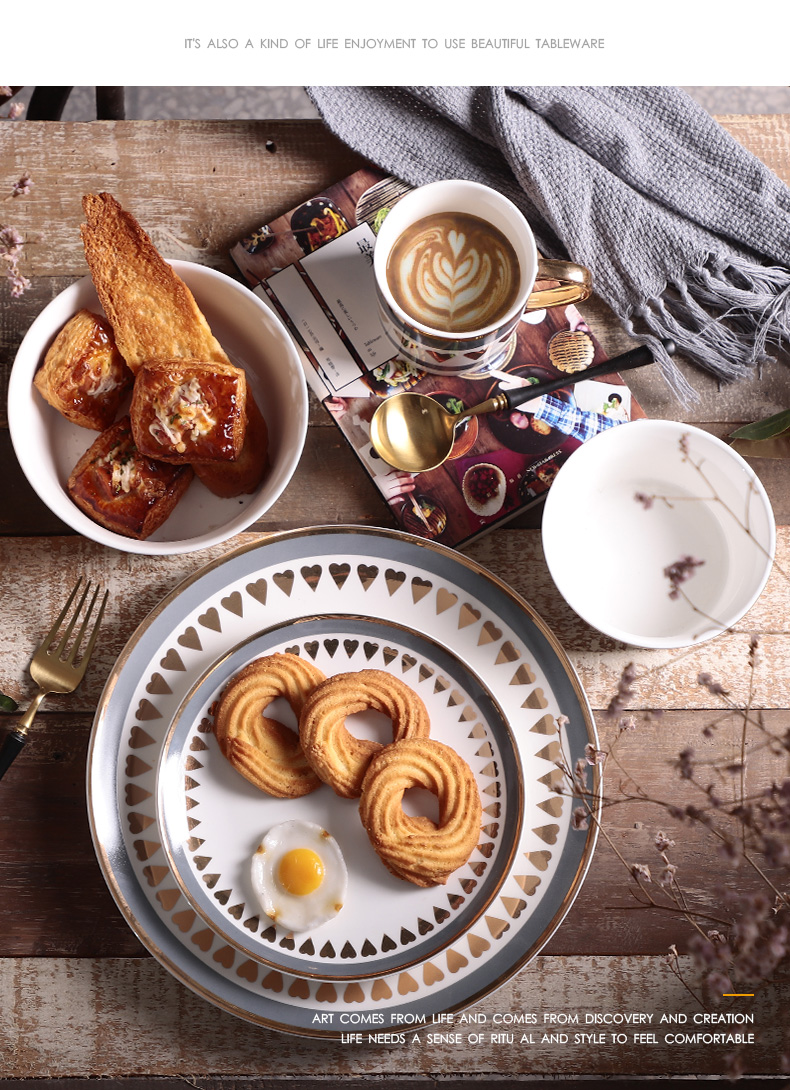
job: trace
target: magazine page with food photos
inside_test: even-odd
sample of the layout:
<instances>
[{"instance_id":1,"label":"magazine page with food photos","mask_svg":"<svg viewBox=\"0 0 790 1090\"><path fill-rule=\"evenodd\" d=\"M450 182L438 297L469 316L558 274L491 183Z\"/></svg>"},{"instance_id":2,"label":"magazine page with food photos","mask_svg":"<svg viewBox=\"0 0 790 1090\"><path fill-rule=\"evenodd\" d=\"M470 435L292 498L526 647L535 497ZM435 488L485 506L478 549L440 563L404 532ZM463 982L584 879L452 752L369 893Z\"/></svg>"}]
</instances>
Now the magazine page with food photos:
<instances>
[{"instance_id":1,"label":"magazine page with food photos","mask_svg":"<svg viewBox=\"0 0 790 1090\"><path fill-rule=\"evenodd\" d=\"M542 500L561 466L579 445L600 431L646 414L618 373L594 380L579 380L580 372L608 358L575 305L529 311L523 316L498 367L470 376L431 374L399 354L379 320L373 269L373 251L378 230L391 207L410 189L405 183L372 169L363 169L240 240L230 254L251 288L279 314L299 348L309 386L329 412L390 507L401 529L457 548ZM370 443L370 421L381 400L407 389L429 395L454 414L505 391L557 379L568 376L569 386L524 403L520 407L469 418L457 427L449 458L428 472L408 473L388 465Z\"/></svg>"}]
</instances>

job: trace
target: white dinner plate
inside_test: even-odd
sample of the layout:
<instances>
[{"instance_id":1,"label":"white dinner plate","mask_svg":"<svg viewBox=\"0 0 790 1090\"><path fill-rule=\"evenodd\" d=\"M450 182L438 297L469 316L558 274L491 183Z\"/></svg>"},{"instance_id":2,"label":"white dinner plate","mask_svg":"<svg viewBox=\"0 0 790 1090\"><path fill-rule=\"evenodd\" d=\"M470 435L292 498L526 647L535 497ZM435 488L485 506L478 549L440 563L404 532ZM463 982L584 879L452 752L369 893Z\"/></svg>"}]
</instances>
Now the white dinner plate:
<instances>
[{"instance_id":1,"label":"white dinner plate","mask_svg":"<svg viewBox=\"0 0 790 1090\"><path fill-rule=\"evenodd\" d=\"M478 564L444 547L393 531L328 527L282 534L243 547L203 568L173 591L135 632L111 673L95 719L88 764L88 803L95 846L107 883L127 921L144 944L178 979L216 1005L254 1022L302 1035L337 1037L361 1017L381 1030L437 1012L459 1010L496 988L531 960L559 926L579 890L596 842L595 822L585 831L572 828L573 799L564 796L560 758L572 768L590 742L597 746L594 724L580 684L558 642L526 603ZM287 821L294 802L263 799L229 767L223 768L200 713L226 670L268 649L297 650L337 672L370 660L400 676L427 700L437 735L451 738L475 766L489 830L465 870L455 883L426 892L379 873L361 874L356 814L326 788L321 806L342 808L337 837L348 837L357 900L347 920L367 919L364 931L349 939L342 914L309 937L313 952L300 951L295 935L267 935L261 924L241 943L239 934L254 917L230 844L244 843L244 836L222 840L215 814L221 798L233 798L237 813L261 812L262 828L250 828L248 850L272 816ZM213 882L210 897L195 895L195 876L208 872L229 880ZM353 979L342 968L346 938L352 946ZM364 969L366 942L376 950L373 976ZM221 863L210 870L194 865L196 854ZM321 956L318 940L330 942L335 956Z\"/></svg>"}]
</instances>

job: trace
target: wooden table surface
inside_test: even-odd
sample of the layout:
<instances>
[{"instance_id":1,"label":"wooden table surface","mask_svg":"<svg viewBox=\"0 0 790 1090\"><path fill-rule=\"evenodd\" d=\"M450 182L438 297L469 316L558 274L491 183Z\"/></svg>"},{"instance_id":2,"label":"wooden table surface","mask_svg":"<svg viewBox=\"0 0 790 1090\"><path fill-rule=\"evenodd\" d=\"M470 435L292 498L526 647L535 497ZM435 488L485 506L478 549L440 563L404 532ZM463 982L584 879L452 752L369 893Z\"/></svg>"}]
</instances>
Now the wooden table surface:
<instances>
[{"instance_id":1,"label":"wooden table surface","mask_svg":"<svg viewBox=\"0 0 790 1090\"><path fill-rule=\"evenodd\" d=\"M365 1075L421 1086L441 1077L530 1079L550 1075L714 1075L724 1073L726 1047L676 1045L602 1042L589 1047L543 1042L510 1045L423 1043L405 1048L304 1040L258 1028L216 1009L176 982L144 949L117 910L104 884L90 841L83 783L91 720L105 678L126 639L161 597L205 561L257 535L325 522L391 526L389 513L324 410L313 402L307 444L297 473L283 496L260 522L222 548L162 559L117 553L75 536L43 507L22 477L8 439L5 388L18 343L41 308L86 269L78 231L81 194L106 188L141 219L165 257L196 260L233 274L227 250L238 237L350 172L360 161L315 122L96 122L85 124L19 122L0 124L0 194L27 172L35 184L29 196L0 203L0 222L12 223L27 239L23 269L33 285L15 301L0 280L0 350L2 477L0 484L2 603L0 688L24 705L33 692L26 665L72 571L107 583L111 598L102 647L78 693L46 702L31 742L0 785L0 1080L111 1078L134 1086L147 1077L168 1076L203 1086L250 1080L268 1085L320 1076L334 1083ZM534 515L496 530L467 551L531 602L555 632L579 672L605 741L615 727L602 715L629 660L646 673L632 705L665 713L642 725L627 750L649 792L682 798L671 760L722 708L696 678L705 669L725 680L736 701L746 697L749 634L760 634L763 658L754 678L753 703L779 733L790 727L790 617L787 580L774 572L763 596L732 632L687 653L634 651L601 636L584 624L555 593L544 562ZM670 943L683 950L690 928L667 914L635 910L624 867L607 844L600 844L581 894L561 928L534 963L474 1009L489 1015L504 1011L694 1011L698 1009L665 961ZM787 359L746 385L722 390L695 372L698 403L679 406L655 373L635 372L631 384L648 414L692 421L717 434L790 405ZM687 829L676 859L699 903L715 911L723 886L751 889L747 874L725 870L705 833ZM747 1051L748 1074L778 1075L778 1029L787 1019L790 985L778 981L744 1002L754 1014L758 1042ZM790 117L722 117L724 126L790 183ZM607 815L607 834L626 859L643 858L650 849L643 808L630 802ZM790 571L790 490L783 462L754 461L777 513L779 559ZM603 304L592 300L584 313L610 354L629 345ZM711 757L736 748L739 727L732 721L707 744ZM756 789L771 778L767 760L755 759L748 767L749 786Z\"/></svg>"}]
</instances>

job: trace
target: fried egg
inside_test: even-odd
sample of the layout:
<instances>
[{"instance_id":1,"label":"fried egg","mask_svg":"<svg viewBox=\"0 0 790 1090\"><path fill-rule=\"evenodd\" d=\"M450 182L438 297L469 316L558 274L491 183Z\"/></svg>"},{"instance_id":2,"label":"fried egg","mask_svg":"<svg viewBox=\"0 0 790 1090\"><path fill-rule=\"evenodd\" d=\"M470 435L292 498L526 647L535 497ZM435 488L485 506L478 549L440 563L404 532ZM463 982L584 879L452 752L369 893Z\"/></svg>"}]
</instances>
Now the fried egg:
<instances>
[{"instance_id":1,"label":"fried egg","mask_svg":"<svg viewBox=\"0 0 790 1090\"><path fill-rule=\"evenodd\" d=\"M317 824L292 819L273 827L262 839L252 858L251 867L252 886L264 913L278 925L289 931L303 931L315 928L333 918L344 905L347 887L347 868L340 848L330 833Z\"/></svg>"}]
</instances>

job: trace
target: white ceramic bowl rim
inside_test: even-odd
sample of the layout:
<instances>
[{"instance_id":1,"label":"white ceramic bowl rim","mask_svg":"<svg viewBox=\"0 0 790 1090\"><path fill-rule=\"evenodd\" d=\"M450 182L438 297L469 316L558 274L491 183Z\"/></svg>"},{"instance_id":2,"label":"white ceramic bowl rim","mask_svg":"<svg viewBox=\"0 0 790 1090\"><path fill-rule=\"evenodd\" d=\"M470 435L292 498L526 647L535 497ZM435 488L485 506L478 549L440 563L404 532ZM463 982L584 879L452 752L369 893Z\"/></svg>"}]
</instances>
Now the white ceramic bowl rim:
<instances>
[{"instance_id":1,"label":"white ceramic bowl rim","mask_svg":"<svg viewBox=\"0 0 790 1090\"><path fill-rule=\"evenodd\" d=\"M669 420L645 419L630 422L601 432L575 451L561 468L548 493L543 514L542 533L546 564L558 590L582 620L611 638L633 646L645 648L679 648L701 643L725 631L738 622L757 600L764 588L772 567L776 542L775 522L769 499L761 481L741 456L719 438L695 426ZM753 542L755 574L748 591L743 593L730 611L705 625L700 618L704 631L700 636L688 627L669 633L657 634L618 625L580 600L573 590L573 580L578 578L579 569L590 563L588 549L583 546L563 553L557 543L570 532L571 520L570 513L579 502L579 493L590 485L589 465L599 470L607 457L607 465L622 465L628 456L622 450L638 436L655 449L655 462L665 467L666 463L660 461L659 451L666 451L668 443L678 445L683 434L715 455L742 475L762 526L760 543ZM645 514L631 493L629 498L637 515ZM733 533L748 537L732 520ZM594 528L587 527L579 540L594 532ZM592 502L588 494L581 502ZM667 557L667 565L678 558ZM668 598L669 583L664 583Z\"/></svg>"},{"instance_id":2,"label":"white ceramic bowl rim","mask_svg":"<svg viewBox=\"0 0 790 1090\"><path fill-rule=\"evenodd\" d=\"M282 366L288 368L291 391L294 401L287 446L257 493L238 501L238 511L228 521L205 532L172 540L139 540L118 535L88 518L69 498L62 484L46 472L40 448L35 447L36 415L56 414L56 410L45 404L32 384L34 375L58 330L82 306L101 312L90 276L84 277L65 288L36 317L22 341L11 372L8 395L8 419L12 445L28 482L45 505L68 526L90 540L127 552L150 555L169 555L200 550L222 543L243 530L268 510L289 483L303 451L308 422L308 400L305 376L295 348L280 320L249 288L218 270L193 262L175 260L170 263L194 293L202 309L210 309L212 297L223 291L237 293L240 305L261 322L261 335L282 354ZM84 429L87 449L99 433ZM233 500L218 501L231 508Z\"/></svg>"}]
</instances>

